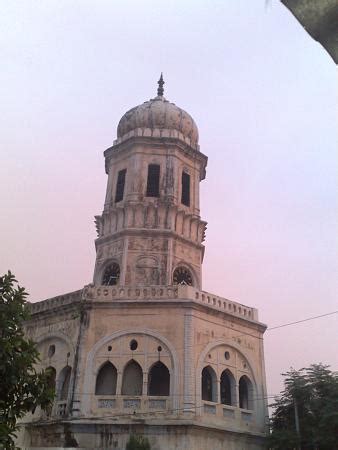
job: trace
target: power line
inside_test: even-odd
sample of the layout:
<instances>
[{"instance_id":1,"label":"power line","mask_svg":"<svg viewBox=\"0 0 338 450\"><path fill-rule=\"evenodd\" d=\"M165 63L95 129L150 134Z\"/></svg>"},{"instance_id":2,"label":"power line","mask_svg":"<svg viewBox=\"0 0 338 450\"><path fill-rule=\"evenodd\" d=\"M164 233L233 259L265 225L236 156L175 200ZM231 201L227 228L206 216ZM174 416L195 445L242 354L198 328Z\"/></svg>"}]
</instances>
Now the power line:
<instances>
[{"instance_id":1,"label":"power line","mask_svg":"<svg viewBox=\"0 0 338 450\"><path fill-rule=\"evenodd\" d=\"M320 318L336 314L338 313L338 311L332 311L334 312L326 313L321 315L315 316L300 320L283 324L281 325L276 326L267 328L266 332L267 331L271 331L272 330L281 328L289 326L296 324L305 322Z\"/></svg>"}]
</instances>

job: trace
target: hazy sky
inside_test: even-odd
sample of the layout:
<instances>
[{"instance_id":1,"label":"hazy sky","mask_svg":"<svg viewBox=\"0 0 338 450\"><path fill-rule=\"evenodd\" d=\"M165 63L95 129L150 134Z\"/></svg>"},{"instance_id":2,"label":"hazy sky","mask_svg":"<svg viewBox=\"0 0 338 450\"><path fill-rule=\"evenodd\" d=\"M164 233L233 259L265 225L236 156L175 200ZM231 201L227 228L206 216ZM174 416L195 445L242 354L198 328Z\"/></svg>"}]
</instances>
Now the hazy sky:
<instances>
[{"instance_id":1,"label":"hazy sky","mask_svg":"<svg viewBox=\"0 0 338 450\"><path fill-rule=\"evenodd\" d=\"M0 126L0 193L1 211L0 274L11 269L31 294L30 301L36 301L80 288L92 280L95 256L94 247L95 231L93 216L102 212L106 181L103 152L115 140L118 121L126 110L155 96L159 73L164 72L166 98L190 112L199 127L201 151L209 157L206 180L201 183L202 200L201 215L208 223L202 289L258 308L261 321L273 326L337 310L337 229L336 66L325 50L308 35L287 9L276 0L177 0L169 1L87 0L1 1L0 28ZM290 327L267 331L265 338L266 368L269 394L278 393L281 385L281 372L320 361L338 369L337 343L338 315L328 317Z\"/></svg>"}]
</instances>

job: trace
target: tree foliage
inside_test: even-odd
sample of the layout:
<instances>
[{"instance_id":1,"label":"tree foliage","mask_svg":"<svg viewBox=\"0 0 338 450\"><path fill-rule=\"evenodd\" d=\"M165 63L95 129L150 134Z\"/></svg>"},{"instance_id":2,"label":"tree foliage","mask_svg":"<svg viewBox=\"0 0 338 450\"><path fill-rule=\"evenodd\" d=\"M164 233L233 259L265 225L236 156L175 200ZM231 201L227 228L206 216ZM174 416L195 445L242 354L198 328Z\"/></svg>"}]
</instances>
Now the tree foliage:
<instances>
[{"instance_id":1,"label":"tree foliage","mask_svg":"<svg viewBox=\"0 0 338 450\"><path fill-rule=\"evenodd\" d=\"M331 450L338 449L338 374L329 370L328 366L321 364L314 364L309 367L298 370L292 370L284 374L284 390L272 406L274 409L271 420L271 433L268 440L268 447L277 450ZM296 421L297 409L299 421L299 434L296 428Z\"/></svg>"},{"instance_id":2,"label":"tree foliage","mask_svg":"<svg viewBox=\"0 0 338 450\"><path fill-rule=\"evenodd\" d=\"M147 438L140 436L131 435L126 447L126 450L151 450L150 444Z\"/></svg>"},{"instance_id":3,"label":"tree foliage","mask_svg":"<svg viewBox=\"0 0 338 450\"><path fill-rule=\"evenodd\" d=\"M24 337L23 323L28 317L25 289L17 285L17 281L10 271L0 278L0 408L0 448L10 449L15 448L13 440L17 429L17 420L22 417L28 412L34 412L36 407L40 406L44 409L48 408L52 401L54 396L53 388L50 387L48 371L36 371L35 366L39 359L39 354L33 341Z\"/></svg>"}]
</instances>

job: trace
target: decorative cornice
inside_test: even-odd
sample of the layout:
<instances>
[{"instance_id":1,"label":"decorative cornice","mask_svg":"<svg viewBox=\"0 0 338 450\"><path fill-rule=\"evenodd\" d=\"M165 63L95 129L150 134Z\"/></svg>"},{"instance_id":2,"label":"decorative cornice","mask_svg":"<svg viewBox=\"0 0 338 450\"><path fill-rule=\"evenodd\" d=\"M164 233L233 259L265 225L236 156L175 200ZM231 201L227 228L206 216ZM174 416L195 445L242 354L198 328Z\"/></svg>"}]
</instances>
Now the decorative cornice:
<instances>
[{"instance_id":1,"label":"decorative cornice","mask_svg":"<svg viewBox=\"0 0 338 450\"><path fill-rule=\"evenodd\" d=\"M103 212L102 216L95 216L95 222L98 235L97 243L116 238L124 234L142 233L142 235L164 233L171 233L171 236L183 240L201 248L201 245L205 238L205 233L207 222L201 220L199 216L195 215L176 205L164 202L158 202L157 204L145 202L124 202L117 207L113 203L108 209ZM153 211L153 217L149 219L147 214ZM135 218L138 212L138 219Z\"/></svg>"}]
</instances>

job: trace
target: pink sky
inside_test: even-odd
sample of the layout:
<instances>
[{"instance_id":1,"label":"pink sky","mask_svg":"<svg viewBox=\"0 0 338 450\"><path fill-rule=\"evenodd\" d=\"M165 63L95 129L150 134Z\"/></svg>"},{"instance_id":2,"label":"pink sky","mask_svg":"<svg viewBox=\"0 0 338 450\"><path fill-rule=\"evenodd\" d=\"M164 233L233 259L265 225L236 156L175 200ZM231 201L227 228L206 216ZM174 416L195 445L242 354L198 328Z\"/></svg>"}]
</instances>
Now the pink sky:
<instances>
[{"instance_id":1,"label":"pink sky","mask_svg":"<svg viewBox=\"0 0 338 450\"><path fill-rule=\"evenodd\" d=\"M0 19L1 74L0 197L2 212L0 243L0 274L11 269L36 301L80 288L91 281L94 267L94 215L102 211L106 180L102 152L113 143L119 119L126 110L154 96L159 72L164 71L166 97L188 111L199 126L201 151L209 157L206 180L201 185L202 198L201 215L208 223L205 258L203 268L203 289L258 308L263 322L273 326L337 310L337 229L336 66L324 49L309 36L286 8L277 1L254 0L174 1L88 1L52 0L41 2L11 0L3 4ZM279 393L281 385L281 372L320 361L338 369L337 340L338 314L267 333L265 337L266 368L269 394Z\"/></svg>"}]
</instances>

